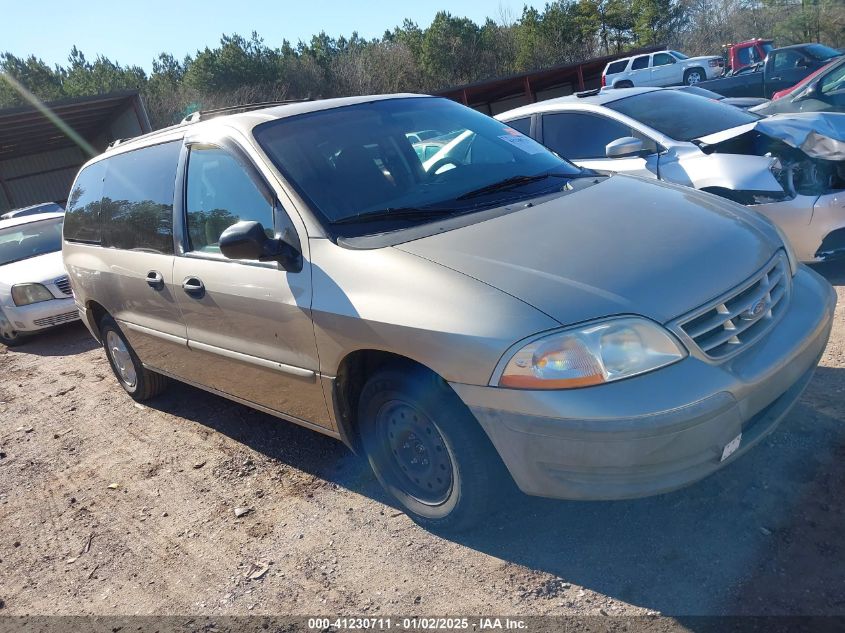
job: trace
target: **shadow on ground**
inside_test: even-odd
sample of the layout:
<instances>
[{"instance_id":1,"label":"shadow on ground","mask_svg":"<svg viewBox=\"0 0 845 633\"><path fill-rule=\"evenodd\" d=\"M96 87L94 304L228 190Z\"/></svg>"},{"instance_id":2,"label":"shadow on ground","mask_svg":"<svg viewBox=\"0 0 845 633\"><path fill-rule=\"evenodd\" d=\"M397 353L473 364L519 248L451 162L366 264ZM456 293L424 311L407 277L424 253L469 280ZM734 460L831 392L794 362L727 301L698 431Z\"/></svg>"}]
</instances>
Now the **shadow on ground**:
<instances>
[{"instance_id":1,"label":"shadow on ground","mask_svg":"<svg viewBox=\"0 0 845 633\"><path fill-rule=\"evenodd\" d=\"M26 337L25 341L19 346L7 348L0 343L0 347L8 354L25 354L43 356L71 356L89 351L100 346L87 329L80 321L75 321Z\"/></svg>"},{"instance_id":2,"label":"shadow on ground","mask_svg":"<svg viewBox=\"0 0 845 633\"><path fill-rule=\"evenodd\" d=\"M845 565L841 564L845 550L845 502L842 494L845 484L845 369L820 368L801 402L767 440L733 464L697 484L677 492L639 500L608 502L566 502L516 496L480 530L449 538L468 547L525 567L548 572L565 580L630 603L669 614L753 613L758 614L845 614ZM351 454L340 442L187 386L177 385L151 406L208 426L270 457L384 503L389 503L364 460Z\"/></svg>"},{"instance_id":3,"label":"shadow on ground","mask_svg":"<svg viewBox=\"0 0 845 633\"><path fill-rule=\"evenodd\" d=\"M514 495L507 500L507 506L474 532L448 538L467 547L528 568L541 571L614 598L671 615L752 614L845 614L845 369L821 367L799 403L769 438L736 462L699 483L677 492L639 500L608 502L563 502ZM362 458L354 456L339 442L190 387L178 385L151 405L210 427L270 457L386 504L387 500ZM815 268L835 284L845 284L845 265L827 264Z\"/></svg>"}]
</instances>

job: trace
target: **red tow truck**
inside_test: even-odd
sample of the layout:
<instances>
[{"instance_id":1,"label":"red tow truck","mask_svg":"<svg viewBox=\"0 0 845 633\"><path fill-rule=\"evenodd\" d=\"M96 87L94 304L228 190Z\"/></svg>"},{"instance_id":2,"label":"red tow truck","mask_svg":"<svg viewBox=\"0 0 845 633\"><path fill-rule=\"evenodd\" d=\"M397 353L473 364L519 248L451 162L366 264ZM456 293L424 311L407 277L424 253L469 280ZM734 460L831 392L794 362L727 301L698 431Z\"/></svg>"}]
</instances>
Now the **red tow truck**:
<instances>
[{"instance_id":1,"label":"red tow truck","mask_svg":"<svg viewBox=\"0 0 845 633\"><path fill-rule=\"evenodd\" d=\"M735 73L745 67L755 64L764 60L770 51L775 47L772 39L754 38L735 44L727 44L722 46L724 56L726 61L725 70L726 74L731 73Z\"/></svg>"}]
</instances>

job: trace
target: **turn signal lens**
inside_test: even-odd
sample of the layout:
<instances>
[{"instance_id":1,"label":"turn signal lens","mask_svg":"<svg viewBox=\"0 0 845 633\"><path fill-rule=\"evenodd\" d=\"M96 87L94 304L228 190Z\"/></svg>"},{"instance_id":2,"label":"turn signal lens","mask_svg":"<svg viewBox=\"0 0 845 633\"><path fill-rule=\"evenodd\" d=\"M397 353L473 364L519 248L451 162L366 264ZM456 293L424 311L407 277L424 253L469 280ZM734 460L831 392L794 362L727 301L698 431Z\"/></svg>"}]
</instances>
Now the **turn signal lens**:
<instances>
[{"instance_id":1,"label":"turn signal lens","mask_svg":"<svg viewBox=\"0 0 845 633\"><path fill-rule=\"evenodd\" d=\"M498 386L519 389L566 389L590 386L638 375L668 365L684 358L688 354L670 333L655 323L638 317L626 317L599 322L577 329L563 331L532 341L516 352L509 360L498 381Z\"/></svg>"}]
</instances>

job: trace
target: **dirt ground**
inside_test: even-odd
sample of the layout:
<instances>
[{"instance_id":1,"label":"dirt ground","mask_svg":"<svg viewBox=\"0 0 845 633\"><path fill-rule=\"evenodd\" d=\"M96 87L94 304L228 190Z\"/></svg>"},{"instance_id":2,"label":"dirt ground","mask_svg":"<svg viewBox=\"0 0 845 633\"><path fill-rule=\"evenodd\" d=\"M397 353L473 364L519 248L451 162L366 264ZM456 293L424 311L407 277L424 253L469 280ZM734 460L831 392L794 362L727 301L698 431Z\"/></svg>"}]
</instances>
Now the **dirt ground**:
<instances>
[{"instance_id":1,"label":"dirt ground","mask_svg":"<svg viewBox=\"0 0 845 633\"><path fill-rule=\"evenodd\" d=\"M507 614L845 614L845 265L819 268L837 288L839 300L833 336L815 377L801 401L770 439L732 465L688 489L658 497L626 502L566 502L520 498L478 531L449 540L420 529L386 500L365 462L336 441L178 383L147 406L136 405L115 383L102 351L79 323L60 328L14 350L0 347L0 605L2 614L227 614L390 615ZM236 518L236 507L250 510Z\"/></svg>"}]
</instances>

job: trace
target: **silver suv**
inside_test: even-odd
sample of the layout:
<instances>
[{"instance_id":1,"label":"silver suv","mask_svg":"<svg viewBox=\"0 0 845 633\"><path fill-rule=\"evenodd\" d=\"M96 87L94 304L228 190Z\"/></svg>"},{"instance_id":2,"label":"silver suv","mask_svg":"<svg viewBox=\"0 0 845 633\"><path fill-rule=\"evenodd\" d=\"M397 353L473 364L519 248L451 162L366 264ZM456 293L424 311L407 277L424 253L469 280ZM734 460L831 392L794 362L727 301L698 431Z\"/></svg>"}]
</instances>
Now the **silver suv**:
<instances>
[{"instance_id":1,"label":"silver suv","mask_svg":"<svg viewBox=\"0 0 845 633\"><path fill-rule=\"evenodd\" d=\"M795 261L770 222L734 203L676 186L624 176L604 176L573 166L509 126L445 99L398 94L289 104L187 123L121 144L83 166L72 188L65 225L64 257L81 315L104 349L120 385L135 399L151 398L172 377L342 440L365 455L386 490L414 519L429 527L459 529L486 515L510 478L528 494L575 499L611 499L658 493L693 482L735 458L772 430L806 386L828 338L835 298L828 283ZM447 139L435 156L422 160L408 136L416 130L434 130Z\"/></svg>"}]
</instances>

